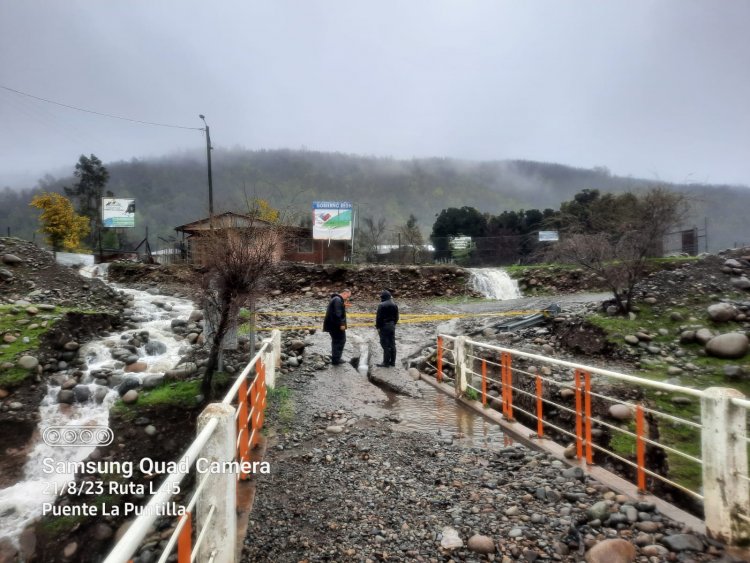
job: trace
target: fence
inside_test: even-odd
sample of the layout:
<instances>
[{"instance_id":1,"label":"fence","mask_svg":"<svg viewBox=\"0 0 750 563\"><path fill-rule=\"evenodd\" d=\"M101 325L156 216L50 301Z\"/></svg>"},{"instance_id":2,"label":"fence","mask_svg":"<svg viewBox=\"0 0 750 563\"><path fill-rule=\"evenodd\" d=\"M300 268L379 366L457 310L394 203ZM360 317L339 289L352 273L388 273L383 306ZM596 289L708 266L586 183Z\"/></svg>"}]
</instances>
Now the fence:
<instances>
[{"instance_id":1,"label":"fence","mask_svg":"<svg viewBox=\"0 0 750 563\"><path fill-rule=\"evenodd\" d=\"M737 390L717 387L701 390L674 385L478 342L459 336L438 335L433 372L438 383L452 379L457 395L475 397L485 406L501 411L502 417L524 435L531 433L537 442L552 438L573 442L572 455L586 465L616 461L628 467L639 492L677 490L702 502L706 529L711 537L730 544L742 544L750 540L750 478L748 472L747 412L750 402ZM660 392L677 393L684 397L700 400L700 423L653 407L648 397ZM676 478L671 478L663 462L665 455L677 465L692 464L699 479L698 491ZM625 392L639 400L624 400L608 394L609 385L626 384ZM680 427L675 435L688 438L677 443L668 443L669 431L661 438L658 430ZM602 420L602 416L612 416L608 406L615 405L623 422ZM692 437L700 446L697 452L685 452Z\"/></svg>"},{"instance_id":2,"label":"fence","mask_svg":"<svg viewBox=\"0 0 750 563\"><path fill-rule=\"evenodd\" d=\"M162 508L169 502L191 469L198 475L197 484L158 561L163 563L169 559L176 546L178 563L204 562L227 563L236 561L237 523L237 481L249 479L252 471L250 452L259 444L266 404L266 388L275 386L275 369L280 360L280 332L276 329L236 379L222 402L208 405L200 415L198 421L197 436L175 466L189 469L168 474L157 491L105 560L105 563L128 563L149 533ZM200 463L205 471L196 466Z\"/></svg>"}]
</instances>

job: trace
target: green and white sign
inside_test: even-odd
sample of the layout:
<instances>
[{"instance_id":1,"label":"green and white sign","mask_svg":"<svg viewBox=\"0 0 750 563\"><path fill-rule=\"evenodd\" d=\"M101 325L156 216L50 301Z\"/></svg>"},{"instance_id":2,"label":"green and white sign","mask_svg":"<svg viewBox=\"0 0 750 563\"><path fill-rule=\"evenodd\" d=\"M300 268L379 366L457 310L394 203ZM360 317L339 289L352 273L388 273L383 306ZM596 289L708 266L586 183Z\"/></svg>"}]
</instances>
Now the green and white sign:
<instances>
[{"instance_id":1,"label":"green and white sign","mask_svg":"<svg viewBox=\"0 0 750 563\"><path fill-rule=\"evenodd\" d=\"M352 238L353 211L351 202L340 202L318 201L313 203L313 239L338 240L348 240Z\"/></svg>"},{"instance_id":2,"label":"green and white sign","mask_svg":"<svg viewBox=\"0 0 750 563\"><path fill-rule=\"evenodd\" d=\"M102 198L102 223L105 228L133 228L135 225L135 199L130 199Z\"/></svg>"}]
</instances>

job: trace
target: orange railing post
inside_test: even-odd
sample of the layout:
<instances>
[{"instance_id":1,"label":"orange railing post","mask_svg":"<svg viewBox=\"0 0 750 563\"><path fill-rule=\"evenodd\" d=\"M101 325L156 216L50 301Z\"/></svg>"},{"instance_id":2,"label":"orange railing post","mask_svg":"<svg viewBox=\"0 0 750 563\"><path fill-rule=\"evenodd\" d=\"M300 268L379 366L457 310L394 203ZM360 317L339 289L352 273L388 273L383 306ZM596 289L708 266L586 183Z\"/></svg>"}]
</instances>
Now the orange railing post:
<instances>
[{"instance_id":1,"label":"orange railing post","mask_svg":"<svg viewBox=\"0 0 750 563\"><path fill-rule=\"evenodd\" d=\"M183 517L186 521L185 524L180 532L178 539L178 555L177 559L178 563L190 563L192 552L192 517L190 512L186 512Z\"/></svg>"},{"instance_id":2,"label":"orange railing post","mask_svg":"<svg viewBox=\"0 0 750 563\"><path fill-rule=\"evenodd\" d=\"M247 387L247 382L244 378L238 390L238 406L237 421L238 459L241 463L249 460L249 445L248 426L247 422L248 416ZM243 470L239 476L242 479L246 478L247 474Z\"/></svg>"},{"instance_id":3,"label":"orange railing post","mask_svg":"<svg viewBox=\"0 0 750 563\"><path fill-rule=\"evenodd\" d=\"M639 403L636 407L636 443L637 465L637 484L639 492L646 493L645 457L645 452L644 431L645 425L643 408Z\"/></svg>"},{"instance_id":4,"label":"orange railing post","mask_svg":"<svg viewBox=\"0 0 750 563\"><path fill-rule=\"evenodd\" d=\"M443 375L442 366L443 344L443 340L441 336L438 336L437 343L437 381L442 382Z\"/></svg>"},{"instance_id":5,"label":"orange railing post","mask_svg":"<svg viewBox=\"0 0 750 563\"><path fill-rule=\"evenodd\" d=\"M537 430L538 438L543 438L543 413L542 390L542 381L541 376L537 375L536 378L536 396L537 418Z\"/></svg>"},{"instance_id":6,"label":"orange railing post","mask_svg":"<svg viewBox=\"0 0 750 563\"><path fill-rule=\"evenodd\" d=\"M486 360L482 360L482 402L483 406L487 406L487 367Z\"/></svg>"},{"instance_id":7,"label":"orange railing post","mask_svg":"<svg viewBox=\"0 0 750 563\"><path fill-rule=\"evenodd\" d=\"M503 377L503 391L504 413L506 419L513 421L512 383L512 358L510 353L504 352L501 356L501 364L504 372Z\"/></svg>"},{"instance_id":8,"label":"orange railing post","mask_svg":"<svg viewBox=\"0 0 750 563\"><path fill-rule=\"evenodd\" d=\"M583 459L583 404L581 386L581 374L580 370L575 370L575 383L576 405L576 455L578 459Z\"/></svg>"},{"instance_id":9,"label":"orange railing post","mask_svg":"<svg viewBox=\"0 0 750 563\"><path fill-rule=\"evenodd\" d=\"M586 452L586 458L587 464L593 464L593 452L592 429L591 400L591 390L590 375L588 371L584 371L585 407L585 430Z\"/></svg>"}]
</instances>

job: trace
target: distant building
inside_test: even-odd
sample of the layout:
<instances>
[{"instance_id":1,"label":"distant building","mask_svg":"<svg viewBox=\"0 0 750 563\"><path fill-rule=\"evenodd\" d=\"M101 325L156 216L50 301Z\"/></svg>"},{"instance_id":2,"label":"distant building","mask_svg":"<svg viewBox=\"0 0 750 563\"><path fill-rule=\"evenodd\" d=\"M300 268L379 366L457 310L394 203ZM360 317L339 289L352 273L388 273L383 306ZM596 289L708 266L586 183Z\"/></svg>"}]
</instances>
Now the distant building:
<instances>
[{"instance_id":1,"label":"distant building","mask_svg":"<svg viewBox=\"0 0 750 563\"><path fill-rule=\"evenodd\" d=\"M275 228L279 229L279 238L277 253L279 260L298 262L327 263L340 263L346 260L349 241L325 240L313 240L311 227L280 226L252 216L229 212L213 216L213 229L217 231L236 229L246 230ZM205 255L207 247L206 235L211 231L211 225L208 217L176 227L175 231L182 234L183 246L185 250L184 259L193 264L201 265L205 263Z\"/></svg>"}]
</instances>

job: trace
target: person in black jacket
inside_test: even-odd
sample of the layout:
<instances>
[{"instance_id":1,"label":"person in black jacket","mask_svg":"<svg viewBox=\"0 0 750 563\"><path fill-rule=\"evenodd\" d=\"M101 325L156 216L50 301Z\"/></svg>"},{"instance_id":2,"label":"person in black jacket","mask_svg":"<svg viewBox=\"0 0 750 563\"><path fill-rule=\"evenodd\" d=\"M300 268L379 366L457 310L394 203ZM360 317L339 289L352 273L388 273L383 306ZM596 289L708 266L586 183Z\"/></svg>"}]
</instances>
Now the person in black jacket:
<instances>
[{"instance_id":1,"label":"person in black jacket","mask_svg":"<svg viewBox=\"0 0 750 563\"><path fill-rule=\"evenodd\" d=\"M392 296L389 291L385 290L381 293L381 302L378 307L376 317L376 328L379 333L381 346L383 349L383 360L381 364L377 364L378 367L394 367L396 358L395 326L398 322L399 318L399 309L397 304L392 300Z\"/></svg>"},{"instance_id":2,"label":"person in black jacket","mask_svg":"<svg viewBox=\"0 0 750 563\"><path fill-rule=\"evenodd\" d=\"M333 365L338 365L344 363L341 359L346 340L346 332L347 325L346 316L345 301L349 299L351 293L348 289L344 289L338 294L333 294L328 305L323 325L323 331L329 333L331 337L331 360Z\"/></svg>"}]
</instances>

